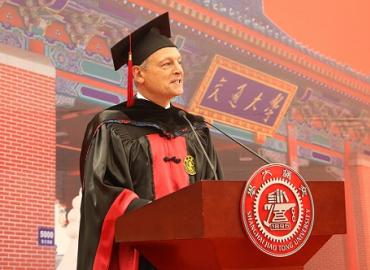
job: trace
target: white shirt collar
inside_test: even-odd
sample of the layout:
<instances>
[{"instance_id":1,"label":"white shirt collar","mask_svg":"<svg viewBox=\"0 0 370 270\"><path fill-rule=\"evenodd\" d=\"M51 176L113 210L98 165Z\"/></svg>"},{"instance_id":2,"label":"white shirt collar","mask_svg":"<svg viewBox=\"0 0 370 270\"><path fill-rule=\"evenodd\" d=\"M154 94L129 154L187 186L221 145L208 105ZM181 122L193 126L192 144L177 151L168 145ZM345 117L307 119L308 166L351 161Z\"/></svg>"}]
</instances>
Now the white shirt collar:
<instances>
[{"instance_id":1,"label":"white shirt collar","mask_svg":"<svg viewBox=\"0 0 370 270\"><path fill-rule=\"evenodd\" d=\"M149 101L151 100L149 100L140 93L138 91L136 94L136 98L139 99L143 99ZM170 102L165 108L165 109L169 109L170 107Z\"/></svg>"}]
</instances>

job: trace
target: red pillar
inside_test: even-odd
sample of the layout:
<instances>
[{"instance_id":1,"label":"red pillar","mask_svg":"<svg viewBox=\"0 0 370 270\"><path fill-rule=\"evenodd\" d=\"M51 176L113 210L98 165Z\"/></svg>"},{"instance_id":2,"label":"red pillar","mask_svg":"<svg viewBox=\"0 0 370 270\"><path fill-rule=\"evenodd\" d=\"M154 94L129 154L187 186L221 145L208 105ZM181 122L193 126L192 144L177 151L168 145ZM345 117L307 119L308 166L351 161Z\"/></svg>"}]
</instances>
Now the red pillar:
<instances>
[{"instance_id":1,"label":"red pillar","mask_svg":"<svg viewBox=\"0 0 370 270\"><path fill-rule=\"evenodd\" d=\"M365 155L357 153L351 156L350 169L351 181L355 183L355 188L351 193L353 197L355 214L353 219L351 223L356 226L357 246L357 256L359 261L359 265L363 266L365 265L370 266L370 209L370 199L369 195L370 189L370 183L369 179L370 173L370 156Z\"/></svg>"},{"instance_id":2,"label":"red pillar","mask_svg":"<svg viewBox=\"0 0 370 270\"><path fill-rule=\"evenodd\" d=\"M299 171L298 162L297 151L297 147L296 130L295 126L291 124L288 124L287 127L287 141L288 155L288 159L289 165L297 171Z\"/></svg>"},{"instance_id":3,"label":"red pillar","mask_svg":"<svg viewBox=\"0 0 370 270\"><path fill-rule=\"evenodd\" d=\"M344 149L345 150L344 157L344 174L345 188L346 210L347 233L346 237L347 263L347 269L360 269L359 265L358 248L358 237L356 225L355 223L356 219L354 198L353 198L355 190L354 185L355 180L351 176L351 169L350 165L351 153L351 147L350 142L345 142Z\"/></svg>"}]
</instances>

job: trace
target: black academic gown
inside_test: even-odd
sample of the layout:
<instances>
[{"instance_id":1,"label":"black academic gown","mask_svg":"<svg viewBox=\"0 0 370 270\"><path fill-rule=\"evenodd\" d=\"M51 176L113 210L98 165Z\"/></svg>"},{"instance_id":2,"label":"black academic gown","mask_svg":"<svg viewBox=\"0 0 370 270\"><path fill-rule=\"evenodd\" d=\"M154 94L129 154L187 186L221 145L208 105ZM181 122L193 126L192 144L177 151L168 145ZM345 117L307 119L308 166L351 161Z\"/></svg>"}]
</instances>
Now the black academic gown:
<instances>
[{"instance_id":1,"label":"black academic gown","mask_svg":"<svg viewBox=\"0 0 370 270\"><path fill-rule=\"evenodd\" d=\"M152 201L202 179L216 179L187 123L178 115L179 109L171 105L170 109L165 109L149 101L137 99L133 107L127 108L124 103L119 104L108 109L95 116L88 126L86 131L81 154L80 166L82 185L81 219L80 228L77 270L94 270L113 269L127 270L136 269L144 270L154 269L148 262L135 251L121 244L114 243L114 225L117 218L126 212L142 206ZM210 138L209 131L201 117L187 113L188 119L192 122L201 141L217 171L218 178L222 178L222 172ZM142 224L143 227L151 224Z\"/></svg>"}]
</instances>

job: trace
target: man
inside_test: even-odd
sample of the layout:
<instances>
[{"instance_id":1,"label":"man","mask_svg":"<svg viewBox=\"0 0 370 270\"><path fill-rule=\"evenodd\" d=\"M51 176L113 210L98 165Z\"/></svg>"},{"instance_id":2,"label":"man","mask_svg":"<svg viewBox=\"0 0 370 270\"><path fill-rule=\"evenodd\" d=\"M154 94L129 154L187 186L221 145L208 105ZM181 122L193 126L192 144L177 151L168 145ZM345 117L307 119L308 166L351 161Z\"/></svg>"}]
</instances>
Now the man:
<instances>
[{"instance_id":1,"label":"man","mask_svg":"<svg viewBox=\"0 0 370 270\"><path fill-rule=\"evenodd\" d=\"M127 102L111 107L94 117L87 128L81 153L81 176L83 191L81 206L81 219L77 270L104 269L154 269L146 259L138 255L137 252L122 244L114 243L115 220L126 212L135 209L202 179L216 179L222 175L216 154L213 148L207 127L201 117L186 113L187 117L192 123L217 172L215 176L199 146L194 134L179 113L181 110L170 104L171 99L182 94L184 73L181 64L181 55L173 43L169 39L170 35L168 13L164 13L115 45L111 50L116 70L124 64L128 65L138 91L136 99L132 100L129 93ZM130 63L132 46L132 64Z\"/></svg>"}]
</instances>

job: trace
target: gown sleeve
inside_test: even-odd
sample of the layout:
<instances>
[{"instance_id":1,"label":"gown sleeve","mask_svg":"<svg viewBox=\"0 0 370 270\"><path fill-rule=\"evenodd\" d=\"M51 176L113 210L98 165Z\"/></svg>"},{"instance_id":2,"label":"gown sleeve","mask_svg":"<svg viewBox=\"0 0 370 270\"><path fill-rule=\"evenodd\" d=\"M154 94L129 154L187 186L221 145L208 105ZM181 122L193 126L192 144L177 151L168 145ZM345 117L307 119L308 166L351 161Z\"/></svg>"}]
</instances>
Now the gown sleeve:
<instances>
[{"instance_id":1,"label":"gown sleeve","mask_svg":"<svg viewBox=\"0 0 370 270\"><path fill-rule=\"evenodd\" d=\"M139 198L133 190L133 183L131 178L128 157L129 146L123 145L122 141L116 133L105 124L99 127L91 141L84 160L84 174L82 178L83 186L81 209L81 215L77 266L77 270L104 269L108 269L115 251L114 235L116 219L127 211L149 203L149 200Z\"/></svg>"}]
</instances>

